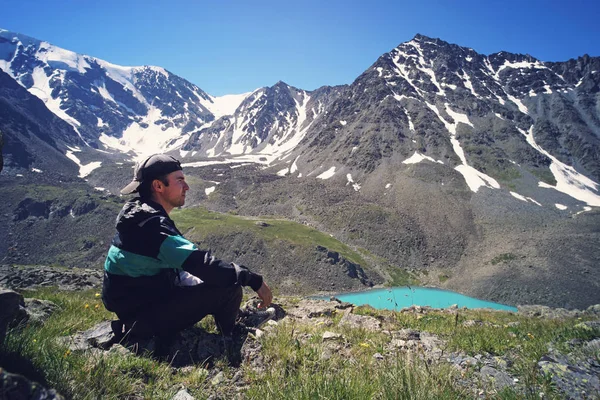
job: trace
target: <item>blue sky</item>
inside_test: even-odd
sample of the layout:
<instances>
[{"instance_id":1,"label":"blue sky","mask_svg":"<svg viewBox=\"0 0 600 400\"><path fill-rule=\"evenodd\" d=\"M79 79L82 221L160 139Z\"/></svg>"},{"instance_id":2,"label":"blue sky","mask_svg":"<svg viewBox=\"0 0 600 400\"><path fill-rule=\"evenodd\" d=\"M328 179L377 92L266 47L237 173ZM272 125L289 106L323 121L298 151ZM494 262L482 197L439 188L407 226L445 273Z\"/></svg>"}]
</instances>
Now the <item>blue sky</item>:
<instances>
[{"instance_id":1,"label":"blue sky","mask_svg":"<svg viewBox=\"0 0 600 400\"><path fill-rule=\"evenodd\" d=\"M529 0L506 0L422 1L382 0L226 1L172 0L168 2L150 0L54 1L30 0L6 1L1 5L0 28L22 33L79 53L87 54L121 65L157 65L183 77L213 95L242 93L273 84L280 80L302 89L312 90L323 85L349 84L382 55L419 33L469 47L483 54L505 51L530 54L544 61L563 61L586 54L600 57L600 0L547 1Z\"/></svg>"}]
</instances>

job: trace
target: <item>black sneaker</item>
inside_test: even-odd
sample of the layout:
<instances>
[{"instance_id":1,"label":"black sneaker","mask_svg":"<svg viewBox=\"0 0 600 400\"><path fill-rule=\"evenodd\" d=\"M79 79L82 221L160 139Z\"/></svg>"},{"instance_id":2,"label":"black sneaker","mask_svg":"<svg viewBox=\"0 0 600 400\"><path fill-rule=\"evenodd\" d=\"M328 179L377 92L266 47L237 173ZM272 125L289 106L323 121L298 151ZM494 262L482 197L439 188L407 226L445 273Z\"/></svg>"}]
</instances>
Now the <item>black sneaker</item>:
<instances>
[{"instance_id":1,"label":"black sneaker","mask_svg":"<svg viewBox=\"0 0 600 400\"><path fill-rule=\"evenodd\" d=\"M270 307L265 310L260 310L255 308L247 307L244 309L240 309L238 314L240 323L247 327L256 328L260 328L268 321L275 318L276 312L274 307Z\"/></svg>"}]
</instances>

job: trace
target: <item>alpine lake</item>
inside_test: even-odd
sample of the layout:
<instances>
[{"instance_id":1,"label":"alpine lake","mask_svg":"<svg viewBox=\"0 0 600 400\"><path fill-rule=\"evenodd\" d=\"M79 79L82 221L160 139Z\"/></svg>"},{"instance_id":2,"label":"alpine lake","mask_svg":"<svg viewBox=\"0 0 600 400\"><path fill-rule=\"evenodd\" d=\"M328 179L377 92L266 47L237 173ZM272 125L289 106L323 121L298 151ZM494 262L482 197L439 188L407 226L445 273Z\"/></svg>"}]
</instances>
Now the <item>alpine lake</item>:
<instances>
[{"instance_id":1,"label":"alpine lake","mask_svg":"<svg viewBox=\"0 0 600 400\"><path fill-rule=\"evenodd\" d=\"M455 292L433 288L417 287L406 286L404 287L394 287L347 293L343 293L332 296L342 301L357 305L368 305L377 309L383 309L399 311L401 309L413 306L427 306L438 309L448 308L455 305L460 308L476 309L481 308L518 312L516 307L479 299L471 297ZM327 300L331 296L323 296L317 298Z\"/></svg>"}]
</instances>

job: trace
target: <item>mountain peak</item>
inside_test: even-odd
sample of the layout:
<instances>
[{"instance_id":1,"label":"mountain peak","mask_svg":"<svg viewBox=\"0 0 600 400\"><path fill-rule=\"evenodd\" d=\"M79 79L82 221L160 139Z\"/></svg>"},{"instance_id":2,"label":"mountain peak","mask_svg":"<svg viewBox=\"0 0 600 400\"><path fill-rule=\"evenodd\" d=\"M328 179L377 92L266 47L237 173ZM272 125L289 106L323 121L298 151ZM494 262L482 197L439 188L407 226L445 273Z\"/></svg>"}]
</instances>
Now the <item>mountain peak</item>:
<instances>
[{"instance_id":1,"label":"mountain peak","mask_svg":"<svg viewBox=\"0 0 600 400\"><path fill-rule=\"evenodd\" d=\"M38 39L22 34L10 31L0 28L0 38L2 38L12 42L16 40L27 46L28 45L38 45L43 42Z\"/></svg>"}]
</instances>

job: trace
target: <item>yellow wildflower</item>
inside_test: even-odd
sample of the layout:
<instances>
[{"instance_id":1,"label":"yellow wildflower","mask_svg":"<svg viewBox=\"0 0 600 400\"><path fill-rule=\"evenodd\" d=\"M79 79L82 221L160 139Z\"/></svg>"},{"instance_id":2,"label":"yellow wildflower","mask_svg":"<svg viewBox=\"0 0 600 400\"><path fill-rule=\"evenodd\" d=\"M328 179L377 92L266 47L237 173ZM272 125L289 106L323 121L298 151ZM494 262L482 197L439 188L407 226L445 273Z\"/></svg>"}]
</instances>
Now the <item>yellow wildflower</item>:
<instances>
[{"instance_id":1,"label":"yellow wildflower","mask_svg":"<svg viewBox=\"0 0 600 400\"><path fill-rule=\"evenodd\" d=\"M530 339L534 339L534 335L530 333L527 333L527 335Z\"/></svg>"},{"instance_id":2,"label":"yellow wildflower","mask_svg":"<svg viewBox=\"0 0 600 400\"><path fill-rule=\"evenodd\" d=\"M370 344L365 342L363 342L358 345L365 348L366 348L370 347Z\"/></svg>"},{"instance_id":3,"label":"yellow wildflower","mask_svg":"<svg viewBox=\"0 0 600 400\"><path fill-rule=\"evenodd\" d=\"M97 303L94 307L95 309L99 309L100 305L98 304Z\"/></svg>"},{"instance_id":4,"label":"yellow wildflower","mask_svg":"<svg viewBox=\"0 0 600 400\"><path fill-rule=\"evenodd\" d=\"M101 294L99 293L95 293L95 297L97 298L101 296Z\"/></svg>"},{"instance_id":5,"label":"yellow wildflower","mask_svg":"<svg viewBox=\"0 0 600 400\"><path fill-rule=\"evenodd\" d=\"M90 308L89 307L89 304L86 303L84 307L86 309Z\"/></svg>"}]
</instances>

